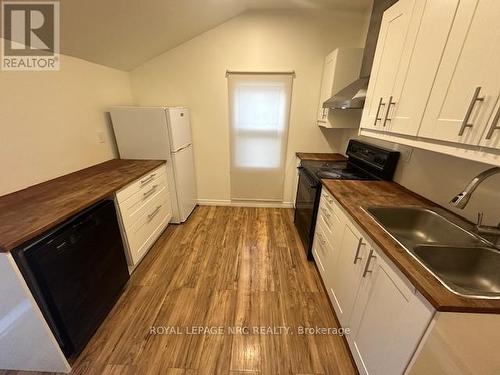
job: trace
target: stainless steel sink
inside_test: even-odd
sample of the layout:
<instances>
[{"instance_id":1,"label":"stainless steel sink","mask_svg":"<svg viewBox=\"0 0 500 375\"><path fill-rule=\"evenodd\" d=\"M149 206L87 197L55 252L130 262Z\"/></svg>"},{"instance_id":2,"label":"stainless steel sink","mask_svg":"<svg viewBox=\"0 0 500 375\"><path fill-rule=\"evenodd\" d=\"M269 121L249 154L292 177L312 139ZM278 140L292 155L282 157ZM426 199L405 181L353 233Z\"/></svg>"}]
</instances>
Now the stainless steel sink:
<instances>
[{"instance_id":1,"label":"stainless steel sink","mask_svg":"<svg viewBox=\"0 0 500 375\"><path fill-rule=\"evenodd\" d=\"M500 298L500 250L489 243L430 209L419 207L370 207L365 209L378 223L378 224L396 240L418 261L446 287L451 291L460 295L476 298Z\"/></svg>"},{"instance_id":2,"label":"stainless steel sink","mask_svg":"<svg viewBox=\"0 0 500 375\"><path fill-rule=\"evenodd\" d=\"M448 220L436 212L426 208L414 207L372 207L367 210L382 227L401 242L409 245L438 243L439 244L479 245L483 243L477 237Z\"/></svg>"},{"instance_id":3,"label":"stainless steel sink","mask_svg":"<svg viewBox=\"0 0 500 375\"><path fill-rule=\"evenodd\" d=\"M492 248L480 247L464 247L425 245L417 246L413 249L415 255L437 276L451 285L462 294L467 295L478 295L493 296L500 295L500 252Z\"/></svg>"}]
</instances>

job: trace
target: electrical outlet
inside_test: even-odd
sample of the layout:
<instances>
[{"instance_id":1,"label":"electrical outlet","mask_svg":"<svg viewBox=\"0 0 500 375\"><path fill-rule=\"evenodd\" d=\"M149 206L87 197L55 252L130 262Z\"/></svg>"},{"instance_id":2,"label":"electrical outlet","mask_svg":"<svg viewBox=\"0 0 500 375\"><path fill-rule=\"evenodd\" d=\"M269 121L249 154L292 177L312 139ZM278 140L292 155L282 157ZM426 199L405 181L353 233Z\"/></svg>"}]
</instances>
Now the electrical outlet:
<instances>
[{"instance_id":1,"label":"electrical outlet","mask_svg":"<svg viewBox=\"0 0 500 375\"><path fill-rule=\"evenodd\" d=\"M409 163L411 159L413 151L413 147L397 144L396 143L393 149L396 151L399 151L401 155L400 156L400 160L401 160L406 163Z\"/></svg>"},{"instance_id":2,"label":"electrical outlet","mask_svg":"<svg viewBox=\"0 0 500 375\"><path fill-rule=\"evenodd\" d=\"M97 134L98 142L101 143L105 143L106 141L105 135L103 131L99 130L98 132L97 130Z\"/></svg>"}]
</instances>

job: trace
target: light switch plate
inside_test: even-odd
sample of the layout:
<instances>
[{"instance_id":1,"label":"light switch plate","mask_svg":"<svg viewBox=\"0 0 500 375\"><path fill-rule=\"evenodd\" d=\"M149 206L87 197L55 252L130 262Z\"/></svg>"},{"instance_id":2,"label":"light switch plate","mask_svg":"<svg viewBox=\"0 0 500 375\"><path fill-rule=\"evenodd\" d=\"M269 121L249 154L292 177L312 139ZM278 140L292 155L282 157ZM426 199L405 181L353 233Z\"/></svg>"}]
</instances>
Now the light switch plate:
<instances>
[{"instance_id":1,"label":"light switch plate","mask_svg":"<svg viewBox=\"0 0 500 375\"><path fill-rule=\"evenodd\" d=\"M104 132L102 130L98 130L97 133L98 142L101 143L105 143L106 141Z\"/></svg>"}]
</instances>

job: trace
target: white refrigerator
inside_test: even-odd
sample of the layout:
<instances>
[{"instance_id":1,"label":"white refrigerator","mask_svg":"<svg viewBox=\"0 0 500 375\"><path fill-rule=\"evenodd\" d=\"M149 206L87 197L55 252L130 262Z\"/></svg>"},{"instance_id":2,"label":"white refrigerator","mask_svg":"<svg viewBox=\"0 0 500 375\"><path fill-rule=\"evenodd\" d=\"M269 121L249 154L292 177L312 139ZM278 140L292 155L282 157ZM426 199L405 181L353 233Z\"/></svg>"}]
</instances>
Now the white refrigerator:
<instances>
[{"instance_id":1,"label":"white refrigerator","mask_svg":"<svg viewBox=\"0 0 500 375\"><path fill-rule=\"evenodd\" d=\"M173 214L172 222L181 223L186 220L197 204L197 195L189 110L185 107L112 107L110 111L112 123L119 154L122 159L155 159L167 161L167 173L172 204Z\"/></svg>"}]
</instances>

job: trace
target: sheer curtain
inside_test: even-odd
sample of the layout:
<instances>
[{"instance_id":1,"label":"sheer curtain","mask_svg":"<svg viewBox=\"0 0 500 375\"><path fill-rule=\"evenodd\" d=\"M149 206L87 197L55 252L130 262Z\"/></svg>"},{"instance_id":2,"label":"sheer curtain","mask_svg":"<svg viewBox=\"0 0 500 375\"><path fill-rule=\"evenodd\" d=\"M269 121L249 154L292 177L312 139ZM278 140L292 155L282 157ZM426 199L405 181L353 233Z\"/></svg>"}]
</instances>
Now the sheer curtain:
<instances>
[{"instance_id":1,"label":"sheer curtain","mask_svg":"<svg viewBox=\"0 0 500 375\"><path fill-rule=\"evenodd\" d=\"M260 200L283 201L283 189L290 106L293 74L237 74L233 73L228 75L230 123L231 171L231 200Z\"/></svg>"}]
</instances>

